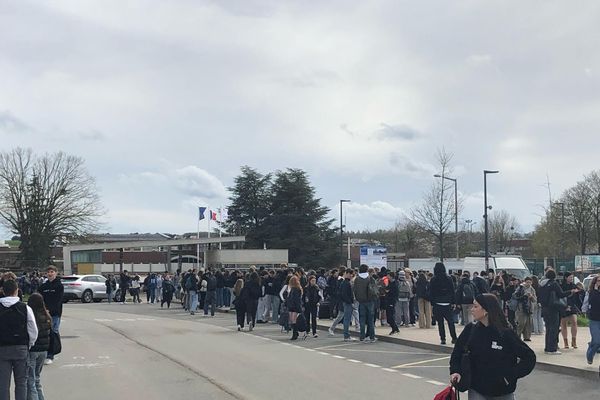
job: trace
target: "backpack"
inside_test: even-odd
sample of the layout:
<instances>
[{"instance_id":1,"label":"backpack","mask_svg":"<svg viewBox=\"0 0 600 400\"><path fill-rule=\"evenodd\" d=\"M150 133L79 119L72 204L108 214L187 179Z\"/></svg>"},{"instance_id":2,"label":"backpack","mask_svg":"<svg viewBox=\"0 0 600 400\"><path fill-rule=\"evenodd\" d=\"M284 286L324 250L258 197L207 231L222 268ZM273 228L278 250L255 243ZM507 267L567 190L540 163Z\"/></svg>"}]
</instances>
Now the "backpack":
<instances>
[{"instance_id":1,"label":"backpack","mask_svg":"<svg viewBox=\"0 0 600 400\"><path fill-rule=\"evenodd\" d=\"M185 290L191 290L193 286L191 274L190 276L186 276L184 286Z\"/></svg>"},{"instance_id":2,"label":"backpack","mask_svg":"<svg viewBox=\"0 0 600 400\"><path fill-rule=\"evenodd\" d=\"M543 307L547 307L548 305L550 294L549 283L547 283L543 286L541 285L539 286L538 295L538 300L539 304Z\"/></svg>"},{"instance_id":3,"label":"backpack","mask_svg":"<svg viewBox=\"0 0 600 400\"><path fill-rule=\"evenodd\" d=\"M519 301L517 298L517 294L518 290L522 290L519 288L513 293L509 301L508 302L508 307L510 311L516 312L518 307Z\"/></svg>"},{"instance_id":4,"label":"backpack","mask_svg":"<svg viewBox=\"0 0 600 400\"><path fill-rule=\"evenodd\" d=\"M462 303L465 304L470 304L474 301L475 296L472 283L467 283L469 284L463 284L462 291Z\"/></svg>"},{"instance_id":5,"label":"backpack","mask_svg":"<svg viewBox=\"0 0 600 400\"><path fill-rule=\"evenodd\" d=\"M320 276L317 280L317 285L321 290L325 290L326 289L328 285L327 286L327 281L325 277L324 276Z\"/></svg>"},{"instance_id":6,"label":"backpack","mask_svg":"<svg viewBox=\"0 0 600 400\"><path fill-rule=\"evenodd\" d=\"M409 299L411 294L411 290L410 286L407 281L399 281L399 293L398 298L401 299Z\"/></svg>"},{"instance_id":7,"label":"backpack","mask_svg":"<svg viewBox=\"0 0 600 400\"><path fill-rule=\"evenodd\" d=\"M29 335L27 329L27 307L25 303L17 302L8 308L0 304L0 318L2 329L0 329L0 346L25 345L29 343Z\"/></svg>"},{"instance_id":8,"label":"backpack","mask_svg":"<svg viewBox=\"0 0 600 400\"><path fill-rule=\"evenodd\" d=\"M217 282L216 278L212 277L207 278L207 291L212 291L216 290L217 286Z\"/></svg>"}]
</instances>

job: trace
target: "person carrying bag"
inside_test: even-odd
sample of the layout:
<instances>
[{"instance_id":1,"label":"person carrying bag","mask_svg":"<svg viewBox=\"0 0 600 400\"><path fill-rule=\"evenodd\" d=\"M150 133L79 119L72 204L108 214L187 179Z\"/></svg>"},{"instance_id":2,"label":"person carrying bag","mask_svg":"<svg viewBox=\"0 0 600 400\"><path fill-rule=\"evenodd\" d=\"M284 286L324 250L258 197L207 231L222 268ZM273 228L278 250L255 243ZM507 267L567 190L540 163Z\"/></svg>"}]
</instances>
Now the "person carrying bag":
<instances>
[{"instance_id":1,"label":"person carrying bag","mask_svg":"<svg viewBox=\"0 0 600 400\"><path fill-rule=\"evenodd\" d=\"M477 296L473 304L472 312L475 322L467 325L459 337L450 360L450 382L460 390L469 392L469 400L514 400L517 380L526 376L534 369L536 361L535 353L523 342L518 338L508 323L497 298L491 294L482 294Z\"/></svg>"}]
</instances>

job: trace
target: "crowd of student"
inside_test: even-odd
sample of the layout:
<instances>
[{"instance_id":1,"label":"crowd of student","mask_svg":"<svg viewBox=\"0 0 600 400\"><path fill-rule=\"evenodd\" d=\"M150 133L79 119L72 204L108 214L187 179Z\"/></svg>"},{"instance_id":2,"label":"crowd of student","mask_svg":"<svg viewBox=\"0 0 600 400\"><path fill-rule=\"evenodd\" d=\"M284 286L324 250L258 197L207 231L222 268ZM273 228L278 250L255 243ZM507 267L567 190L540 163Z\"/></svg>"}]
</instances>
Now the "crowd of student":
<instances>
[{"instance_id":1,"label":"crowd of student","mask_svg":"<svg viewBox=\"0 0 600 400\"><path fill-rule=\"evenodd\" d=\"M448 273L442 263L436 263L433 273L406 269L393 272L361 265L358 270L342 267L328 272L288 268L286 264L275 270L251 267L248 271L192 270L170 274L153 273L142 279L125 271L117 276L107 275L106 286L109 302L118 288L120 295L119 302L124 304L129 293L134 304L141 303L140 293L145 293L147 302L170 306L174 298L180 300L183 307L193 315L200 309L214 317L216 308L236 309L237 330L253 330L257 324L270 322L280 324L282 331L291 332L291 340L310 335L317 337L317 319L332 319L329 335L335 335L336 325L343 323L343 341L351 341L350 328L353 324L362 343L375 343L375 324L390 325L390 335L396 335L402 327L416 326L425 330L437 325L441 344L446 344L446 328L455 347L451 362L452 381L456 383L461 379L458 360L464 347L471 345L474 363L498 359L498 365L513 363L511 376L503 369L489 370L489 363L476 370L488 385L473 390L484 399L494 396L512 396L518 378L527 375L535 363L535 356L524 342L531 341L531 335L546 335L545 350L546 354L558 354L559 330L563 336L565 348L577 348L577 314L587 313L592 339L585 354L589 364L600 349L600 278L595 278L586 292L571 273L557 274L549 267L541 280L534 276L520 280L501 271L497 276L492 271ZM0 330L0 400L7 399L11 373L14 374L16 399L44 399L40 377L43 365L51 363L54 355L48 352L48 337L50 330L58 333L62 311L63 288L55 267L49 266L46 277L37 274L37 292L32 292L32 278L18 278L12 273L5 273L0 280L0 326L10 326L17 334L11 334L5 329ZM458 338L454 326L458 323L466 326ZM27 305L20 302L24 293L31 293ZM492 349L503 350L499 355L482 345L489 342ZM572 337L568 341L569 325Z\"/></svg>"}]
</instances>

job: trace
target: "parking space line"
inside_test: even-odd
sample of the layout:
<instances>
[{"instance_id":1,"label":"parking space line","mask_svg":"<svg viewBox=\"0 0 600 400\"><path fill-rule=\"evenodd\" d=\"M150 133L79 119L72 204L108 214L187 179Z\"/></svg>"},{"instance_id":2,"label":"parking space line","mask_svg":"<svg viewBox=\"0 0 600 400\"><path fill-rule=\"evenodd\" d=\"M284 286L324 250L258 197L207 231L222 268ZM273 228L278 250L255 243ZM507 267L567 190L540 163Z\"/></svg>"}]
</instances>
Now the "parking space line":
<instances>
[{"instance_id":1,"label":"parking space line","mask_svg":"<svg viewBox=\"0 0 600 400\"><path fill-rule=\"evenodd\" d=\"M323 352L318 352L318 354L323 355L331 355L329 353Z\"/></svg>"},{"instance_id":2,"label":"parking space line","mask_svg":"<svg viewBox=\"0 0 600 400\"><path fill-rule=\"evenodd\" d=\"M347 359L347 361L354 363L361 363L361 361L353 359Z\"/></svg>"},{"instance_id":3,"label":"parking space line","mask_svg":"<svg viewBox=\"0 0 600 400\"><path fill-rule=\"evenodd\" d=\"M369 367L376 368L381 368L381 366L374 364L368 363L363 364Z\"/></svg>"},{"instance_id":4,"label":"parking space line","mask_svg":"<svg viewBox=\"0 0 600 400\"><path fill-rule=\"evenodd\" d=\"M402 375L406 377L408 377L414 379L422 379L422 377L420 376L415 375L407 373L403 373Z\"/></svg>"},{"instance_id":5,"label":"parking space line","mask_svg":"<svg viewBox=\"0 0 600 400\"><path fill-rule=\"evenodd\" d=\"M427 363L438 361L450 359L450 356L445 356L447 357L443 357L432 359L424 360L416 362L408 363L391 367L395 369L399 368L403 368Z\"/></svg>"},{"instance_id":6,"label":"parking space line","mask_svg":"<svg viewBox=\"0 0 600 400\"><path fill-rule=\"evenodd\" d=\"M333 355L333 358L341 359L345 359L345 357L337 355Z\"/></svg>"},{"instance_id":7,"label":"parking space line","mask_svg":"<svg viewBox=\"0 0 600 400\"><path fill-rule=\"evenodd\" d=\"M389 372L397 372L399 371L389 368L382 368L382 370Z\"/></svg>"},{"instance_id":8,"label":"parking space line","mask_svg":"<svg viewBox=\"0 0 600 400\"><path fill-rule=\"evenodd\" d=\"M355 345L351 343L353 342L346 342L346 343L335 345L321 346L323 347L314 348L317 350L331 349L334 348L346 346L351 345L349 346Z\"/></svg>"},{"instance_id":9,"label":"parking space line","mask_svg":"<svg viewBox=\"0 0 600 400\"><path fill-rule=\"evenodd\" d=\"M428 380L425 382L438 386L446 386L446 384L445 383L433 380Z\"/></svg>"}]
</instances>

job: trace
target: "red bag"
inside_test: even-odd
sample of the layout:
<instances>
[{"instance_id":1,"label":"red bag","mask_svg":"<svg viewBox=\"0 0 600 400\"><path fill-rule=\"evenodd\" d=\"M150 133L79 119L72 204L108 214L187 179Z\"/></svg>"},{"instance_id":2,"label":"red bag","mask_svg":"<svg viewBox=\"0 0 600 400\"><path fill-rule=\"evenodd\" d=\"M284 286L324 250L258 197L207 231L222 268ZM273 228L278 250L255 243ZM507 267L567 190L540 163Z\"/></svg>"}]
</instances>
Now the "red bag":
<instances>
[{"instance_id":1,"label":"red bag","mask_svg":"<svg viewBox=\"0 0 600 400\"><path fill-rule=\"evenodd\" d=\"M459 400L459 393L453 386L449 386L446 388L441 392L436 395L433 400Z\"/></svg>"}]
</instances>

